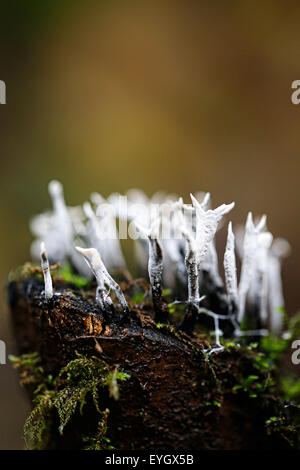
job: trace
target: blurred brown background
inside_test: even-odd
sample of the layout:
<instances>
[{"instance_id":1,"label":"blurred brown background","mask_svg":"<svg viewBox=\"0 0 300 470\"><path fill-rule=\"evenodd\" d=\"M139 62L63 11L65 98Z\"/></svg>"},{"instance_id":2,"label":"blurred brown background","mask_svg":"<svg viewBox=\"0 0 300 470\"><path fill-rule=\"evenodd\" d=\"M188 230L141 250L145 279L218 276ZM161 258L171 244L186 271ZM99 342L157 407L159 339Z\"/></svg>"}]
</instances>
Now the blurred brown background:
<instances>
[{"instance_id":1,"label":"blurred brown background","mask_svg":"<svg viewBox=\"0 0 300 470\"><path fill-rule=\"evenodd\" d=\"M160 188L187 196L191 190L210 190L215 204L236 200L236 207L231 217L234 222L244 221L249 209L256 214L268 213L270 231L289 239L294 252L285 265L285 287L288 310L293 313L299 306L298 269L300 264L299 195L300 107L291 104L291 81L300 78L300 61L299 2L255 0L229 2L169 1L36 1L1 1L0 30L0 78L7 84L7 104L0 107L0 143L1 155L0 194L1 298L0 339L6 340L8 353L15 352L5 305L5 286L9 270L29 258L30 236L27 223L30 216L48 207L47 182L54 177L64 182L68 204L82 203L95 189L104 195L136 186L143 188L149 195ZM8 364L0 367L0 449L23 448L22 427L28 406L18 386L17 376Z\"/></svg>"}]
</instances>

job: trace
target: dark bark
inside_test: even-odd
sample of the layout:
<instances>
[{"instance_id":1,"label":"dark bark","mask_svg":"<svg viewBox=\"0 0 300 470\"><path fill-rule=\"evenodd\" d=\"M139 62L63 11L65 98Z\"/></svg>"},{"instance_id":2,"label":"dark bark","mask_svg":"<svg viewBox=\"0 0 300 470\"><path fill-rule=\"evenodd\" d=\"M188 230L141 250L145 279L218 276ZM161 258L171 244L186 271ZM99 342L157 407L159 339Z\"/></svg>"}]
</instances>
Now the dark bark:
<instances>
[{"instance_id":1,"label":"dark bark","mask_svg":"<svg viewBox=\"0 0 300 470\"><path fill-rule=\"evenodd\" d=\"M108 315L101 312L90 293L80 297L79 291L56 284L56 295L48 303L42 295L43 285L34 277L22 282L12 282L9 286L9 300L17 345L20 353L39 352L45 372L55 374L79 353L89 357L99 356L112 366L118 365L119 369L130 374L130 379L120 385L120 398L117 402L108 398L106 405L110 410L108 425L111 442L119 449L183 449L187 450L214 449L258 449L283 448L288 446L287 441L275 436L267 436L264 424L267 418L279 412L280 403L271 396L265 396L260 401L250 399L247 394L232 394L232 388L240 374L253 374L251 361L240 352L236 351L218 353L208 360L202 351L206 341L185 334L170 326L157 327L152 318L154 314L149 310L132 309L125 317L116 311Z\"/></svg>"}]
</instances>

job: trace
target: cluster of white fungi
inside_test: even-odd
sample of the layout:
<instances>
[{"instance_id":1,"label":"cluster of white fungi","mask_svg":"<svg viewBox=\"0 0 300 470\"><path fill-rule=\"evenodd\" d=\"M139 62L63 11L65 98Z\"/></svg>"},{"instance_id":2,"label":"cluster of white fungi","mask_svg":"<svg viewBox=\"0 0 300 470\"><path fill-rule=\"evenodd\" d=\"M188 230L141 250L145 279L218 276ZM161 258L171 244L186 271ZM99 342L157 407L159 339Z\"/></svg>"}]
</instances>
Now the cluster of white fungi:
<instances>
[{"instance_id":1,"label":"cluster of white fungi","mask_svg":"<svg viewBox=\"0 0 300 470\"><path fill-rule=\"evenodd\" d=\"M255 223L251 211L247 217L245 228L237 227L235 238L231 221L228 225L227 240L224 257L224 281L219 273L218 258L215 242L215 234L223 224L223 217L233 209L234 203L221 205L215 209L211 208L210 193L197 193L191 196L191 205L174 195L156 194L150 199L140 190L129 190L125 196L115 193L104 199L98 192L91 195L91 202L84 203L82 207L68 207L65 202L62 184L57 181L51 181L48 188L54 210L34 217L31 223L31 230L36 238L32 245L32 254L35 259L40 257L45 283L44 295L48 301L54 296L49 263L70 262L76 271L87 277L94 276L97 282L96 300L101 310L108 312L114 309L111 292L115 294L120 307L127 314L129 310L124 294L109 272L126 268L126 262L120 244L117 222L124 221L135 228L134 247L137 262L142 274L148 270L154 309L157 321L168 321L162 300L162 287L171 289L173 293L185 291L184 297L173 301L186 304L188 315L196 320L199 314L205 314L213 319L215 329L216 345L215 350L221 349L219 320L231 321L235 336L265 334L268 329L277 336L282 333L282 311L284 304L281 276L281 260L291 251L288 242L280 238L274 239L267 228L265 215ZM259 329L242 331L240 326L249 313L254 311L259 320ZM223 303L222 312L205 307L205 299L216 292ZM241 262L240 276L238 281L235 250L235 243ZM114 209L104 216L102 208L108 205ZM162 228L168 226L167 237ZM136 210L137 204L143 210Z\"/></svg>"}]
</instances>

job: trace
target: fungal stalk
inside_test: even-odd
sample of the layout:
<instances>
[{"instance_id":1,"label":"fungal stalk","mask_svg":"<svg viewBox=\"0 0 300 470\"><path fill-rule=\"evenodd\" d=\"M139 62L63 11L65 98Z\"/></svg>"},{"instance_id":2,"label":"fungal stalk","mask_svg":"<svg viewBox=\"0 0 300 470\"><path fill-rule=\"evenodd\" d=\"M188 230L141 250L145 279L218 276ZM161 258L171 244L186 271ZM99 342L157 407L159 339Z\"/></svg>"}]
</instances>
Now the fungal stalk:
<instances>
[{"instance_id":1,"label":"fungal stalk","mask_svg":"<svg viewBox=\"0 0 300 470\"><path fill-rule=\"evenodd\" d=\"M40 244L43 240L47 247L47 255L51 263L61 262L65 262L69 256L72 249L72 242L73 236L71 220L65 203L62 184L54 180L49 183L48 188L49 194L51 198L53 207L53 212L48 212L35 217L31 222L30 226L33 234L39 238L33 242L31 249L32 254L35 259L38 259L40 254Z\"/></svg>"},{"instance_id":2,"label":"fungal stalk","mask_svg":"<svg viewBox=\"0 0 300 470\"><path fill-rule=\"evenodd\" d=\"M187 243L186 257L185 259L188 276L188 281L189 301L199 303L200 296L199 293L199 274L201 269L205 268L205 259L208 255L207 261L209 268L206 263L206 268L212 271L213 278L215 281L216 285L222 285L218 273L218 266L215 248L213 244L213 240L219 223L224 215L230 211L234 207L234 203L227 205L224 204L214 210L205 210L208 206L210 199L209 192L201 205L191 193L192 204L196 212L196 218L195 235L185 227L182 231Z\"/></svg>"},{"instance_id":3,"label":"fungal stalk","mask_svg":"<svg viewBox=\"0 0 300 470\"><path fill-rule=\"evenodd\" d=\"M235 250L235 238L232 229L232 222L229 222L228 229L227 241L226 246L224 257L224 268L226 285L228 300L229 308L231 313L235 311L237 307L238 303L237 273L236 265Z\"/></svg>"},{"instance_id":4,"label":"fungal stalk","mask_svg":"<svg viewBox=\"0 0 300 470\"><path fill-rule=\"evenodd\" d=\"M49 193L51 197L54 211L55 223L50 235L55 236L55 243L53 243L52 248L54 252L53 257L60 261L66 258L70 251L72 244L72 227L67 208L64 197L63 188L62 184L58 181L54 180L49 183Z\"/></svg>"},{"instance_id":5,"label":"fungal stalk","mask_svg":"<svg viewBox=\"0 0 300 470\"><path fill-rule=\"evenodd\" d=\"M213 241L209 244L208 249L203 262L202 265L201 269L208 272L213 283L214 287L223 287L223 283L222 279L219 274L218 259L216 248L214 241Z\"/></svg>"},{"instance_id":6,"label":"fungal stalk","mask_svg":"<svg viewBox=\"0 0 300 470\"><path fill-rule=\"evenodd\" d=\"M255 257L257 246L257 239L258 235L262 232L265 227L266 221L266 216L263 216L257 226L254 225L252 213L249 211L248 215L245 228L245 232L243 246L243 255L239 288L239 310L238 319L240 323L243 320L245 312L247 294L250 288L254 273L255 265Z\"/></svg>"},{"instance_id":7,"label":"fungal stalk","mask_svg":"<svg viewBox=\"0 0 300 470\"><path fill-rule=\"evenodd\" d=\"M98 251L94 248L88 249L84 249L76 246L76 249L84 258L96 279L97 283L96 296L96 300L102 312L107 312L105 311L112 312L114 309L112 300L110 296L110 289L107 284L103 270L103 263L100 256Z\"/></svg>"},{"instance_id":8,"label":"fungal stalk","mask_svg":"<svg viewBox=\"0 0 300 470\"><path fill-rule=\"evenodd\" d=\"M257 247L255 261L255 268L253 284L253 290L250 289L250 293L254 296L254 303L257 302L257 308L259 312L259 317L264 327L267 321L268 311L267 313L268 301L268 275L267 271L269 251L271 245L273 240L273 235L269 232L265 232L258 235L257 240Z\"/></svg>"},{"instance_id":9,"label":"fungal stalk","mask_svg":"<svg viewBox=\"0 0 300 470\"><path fill-rule=\"evenodd\" d=\"M107 202L99 193L94 193L90 196L92 201L96 207L96 215L90 205L89 216L85 209L86 216L93 219L92 226L93 233L92 236L95 237L99 244L102 248L100 252L108 268L119 269L126 269L126 265L120 244L119 236L116 225L115 209L106 214L103 219L98 216L98 212L100 212L105 203L107 208ZM100 233L103 236L99 237ZM105 257L103 256L105 252Z\"/></svg>"},{"instance_id":10,"label":"fungal stalk","mask_svg":"<svg viewBox=\"0 0 300 470\"><path fill-rule=\"evenodd\" d=\"M106 265L108 265L107 261L107 252L105 249L105 241L101 233L101 229L99 224L95 213L92 208L91 204L88 202L83 203L83 211L87 219L87 225L88 229L87 234L88 241L100 254L101 258Z\"/></svg>"},{"instance_id":11,"label":"fungal stalk","mask_svg":"<svg viewBox=\"0 0 300 470\"><path fill-rule=\"evenodd\" d=\"M193 222L189 217L194 210L193 207L184 205L181 197L174 205L175 212L174 217L175 228L179 231L185 240L185 249L184 262L187 278L187 282L188 298L187 302L180 302L176 301L175 303L187 303L188 308L184 318L180 326L182 330L190 334L194 329L198 314L198 308L201 301L199 285L199 273L198 264L197 249L193 232Z\"/></svg>"},{"instance_id":12,"label":"fungal stalk","mask_svg":"<svg viewBox=\"0 0 300 470\"><path fill-rule=\"evenodd\" d=\"M115 294L125 314L129 312L128 307L126 300L122 291L120 287L109 274L104 264L98 251L94 248L90 248L86 249L78 247L76 249L84 258L88 264L96 279L98 285L97 294L97 300L101 299L100 300L100 307L104 305L109 307L111 310L112 301L109 295L109 291L112 290Z\"/></svg>"},{"instance_id":13,"label":"fungal stalk","mask_svg":"<svg viewBox=\"0 0 300 470\"><path fill-rule=\"evenodd\" d=\"M193 225L189 219L187 219L187 214L189 214L191 210L195 210L191 207L188 207L188 212L182 212L186 205L184 205L181 197L174 206L177 210L175 220L177 228L181 233L185 240L185 252L184 261L187 275L188 291L188 304L193 305L198 305L200 301L199 278L199 254L197 245L193 231Z\"/></svg>"},{"instance_id":14,"label":"fungal stalk","mask_svg":"<svg viewBox=\"0 0 300 470\"><path fill-rule=\"evenodd\" d=\"M186 229L182 231L182 233L186 241L185 264L187 272L188 282L188 303L197 305L200 301L199 284L199 278L198 263L196 246L195 241Z\"/></svg>"},{"instance_id":15,"label":"fungal stalk","mask_svg":"<svg viewBox=\"0 0 300 470\"><path fill-rule=\"evenodd\" d=\"M53 288L51 275L50 270L49 263L44 241L41 244L41 252L40 256L41 260L41 266L43 274L44 279L45 291L45 296L46 300L50 300L53 296Z\"/></svg>"},{"instance_id":16,"label":"fungal stalk","mask_svg":"<svg viewBox=\"0 0 300 470\"><path fill-rule=\"evenodd\" d=\"M268 264L268 277L270 316L270 329L273 334L279 335L282 330L283 324L283 317L285 302L284 303L283 289L281 275L281 269L282 259L289 255L291 249L289 244L285 239L277 238L274 241L269 253Z\"/></svg>"},{"instance_id":17,"label":"fungal stalk","mask_svg":"<svg viewBox=\"0 0 300 470\"><path fill-rule=\"evenodd\" d=\"M158 239L160 223L160 219L156 219L152 224L150 229L146 229L135 221L135 225L139 233L144 237L148 239L149 252L148 265L148 272L151 288L151 290L156 321L167 321L167 309L165 309L162 300L162 288L163 266L163 254L162 247Z\"/></svg>"}]
</instances>

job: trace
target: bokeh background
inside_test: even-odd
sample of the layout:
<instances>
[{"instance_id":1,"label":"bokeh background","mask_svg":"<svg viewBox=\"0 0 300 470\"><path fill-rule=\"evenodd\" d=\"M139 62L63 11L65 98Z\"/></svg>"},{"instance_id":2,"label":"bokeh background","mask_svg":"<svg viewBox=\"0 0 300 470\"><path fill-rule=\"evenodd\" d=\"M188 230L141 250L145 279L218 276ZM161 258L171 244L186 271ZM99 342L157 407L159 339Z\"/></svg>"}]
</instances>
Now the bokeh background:
<instances>
[{"instance_id":1,"label":"bokeh background","mask_svg":"<svg viewBox=\"0 0 300 470\"><path fill-rule=\"evenodd\" d=\"M249 209L256 214L268 213L270 231L289 239L294 252L286 262L284 271L287 306L290 314L300 306L298 279L300 256L299 197L300 107L291 104L291 81L300 78L300 32L299 28L300 2L253 0L225 2L201 1L69 1L65 0L21 1L1 1L0 28L0 78L7 84L7 105L0 105L0 203L1 297L0 338L6 341L8 354L15 351L5 300L5 288L9 271L29 258L30 236L27 219L49 206L46 183L55 177L63 181L68 204L81 204L95 189L105 195L137 186L149 194L159 189L180 193L187 198L190 191L210 190L215 204L236 200L236 207L231 217L234 222L244 221ZM17 375L8 364L0 367L0 449L23 448L22 429L28 404L18 385Z\"/></svg>"}]
</instances>

